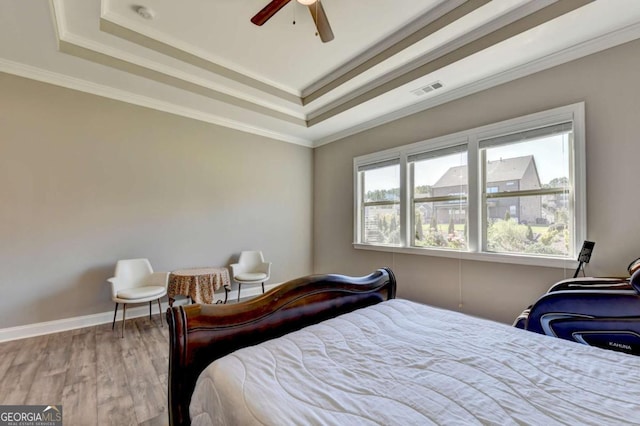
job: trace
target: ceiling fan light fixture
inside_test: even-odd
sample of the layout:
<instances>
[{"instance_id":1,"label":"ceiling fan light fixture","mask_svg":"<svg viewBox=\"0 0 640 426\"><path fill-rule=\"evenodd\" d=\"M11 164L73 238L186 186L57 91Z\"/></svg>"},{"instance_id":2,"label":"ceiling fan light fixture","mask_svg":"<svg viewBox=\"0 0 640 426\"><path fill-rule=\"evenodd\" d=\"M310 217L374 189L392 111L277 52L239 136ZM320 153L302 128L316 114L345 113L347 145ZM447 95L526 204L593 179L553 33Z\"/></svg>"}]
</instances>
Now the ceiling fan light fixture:
<instances>
[{"instance_id":1,"label":"ceiling fan light fixture","mask_svg":"<svg viewBox=\"0 0 640 426\"><path fill-rule=\"evenodd\" d=\"M307 7L313 19L316 29L316 34L324 44L334 39L334 35L328 20L321 0L295 0L299 3ZM272 0L254 16L252 17L250 21L257 26L261 26L292 0ZM293 22L295 25L295 18Z\"/></svg>"}]
</instances>

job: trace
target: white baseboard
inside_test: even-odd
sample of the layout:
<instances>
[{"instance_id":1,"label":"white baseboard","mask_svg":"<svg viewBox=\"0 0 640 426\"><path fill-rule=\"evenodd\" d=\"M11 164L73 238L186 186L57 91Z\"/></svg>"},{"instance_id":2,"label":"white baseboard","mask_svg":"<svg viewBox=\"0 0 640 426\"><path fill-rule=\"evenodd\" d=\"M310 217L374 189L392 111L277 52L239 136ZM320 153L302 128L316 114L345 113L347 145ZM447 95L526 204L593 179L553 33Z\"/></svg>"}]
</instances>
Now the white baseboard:
<instances>
[{"instance_id":1,"label":"white baseboard","mask_svg":"<svg viewBox=\"0 0 640 426\"><path fill-rule=\"evenodd\" d=\"M0 342L15 340L60 332L98 325L112 322L114 311L50 321L0 329ZM145 316L149 314L148 304L143 306L139 306L128 308L126 318L128 319ZM158 314L157 302L152 302L152 309L153 315L156 319ZM118 310L117 321L121 321L122 317L122 305ZM164 313L168 307L168 302L161 303L164 318ZM187 301L186 300L177 300L174 305L184 304Z\"/></svg>"},{"instance_id":2,"label":"white baseboard","mask_svg":"<svg viewBox=\"0 0 640 426\"><path fill-rule=\"evenodd\" d=\"M0 342L4 342L66 331L113 322L113 311L101 313L25 325L0 329ZM148 309L148 304L143 306L138 306L127 309L127 319L145 316L149 314ZM260 286L253 286L242 289L242 299L244 299L262 294ZM235 302L237 295L237 289L233 289L229 294L229 301ZM174 305L179 305L188 303L188 299L180 299L175 301ZM153 314L157 319L157 302L152 303ZM168 301L161 304L163 312L163 319L168 306ZM279 284L266 284L265 292L277 286ZM117 321L121 321L122 317L122 307L118 309ZM221 299L216 293L216 299Z\"/></svg>"}]
</instances>

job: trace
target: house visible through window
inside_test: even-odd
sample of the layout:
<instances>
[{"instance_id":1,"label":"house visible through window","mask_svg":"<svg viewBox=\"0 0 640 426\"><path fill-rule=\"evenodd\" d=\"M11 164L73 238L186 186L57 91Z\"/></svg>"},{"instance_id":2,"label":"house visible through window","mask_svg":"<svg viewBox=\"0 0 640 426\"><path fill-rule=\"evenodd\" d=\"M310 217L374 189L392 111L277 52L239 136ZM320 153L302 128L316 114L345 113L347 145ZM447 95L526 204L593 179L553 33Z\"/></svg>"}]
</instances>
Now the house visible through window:
<instances>
[{"instance_id":1,"label":"house visible through window","mask_svg":"<svg viewBox=\"0 0 640 426\"><path fill-rule=\"evenodd\" d=\"M579 244L586 237L584 151L584 105L577 104L402 147L353 159L356 175L356 206L354 242L369 247L391 245L399 248L420 249L418 253L446 255L446 251L467 252L470 259L474 253L482 254L482 260L487 260L487 254L511 262L514 256L568 259L573 258Z\"/></svg>"},{"instance_id":2,"label":"house visible through window","mask_svg":"<svg viewBox=\"0 0 640 426\"><path fill-rule=\"evenodd\" d=\"M466 227L467 219L467 159L466 144L412 155L408 157L412 182L413 226L415 233L412 244L417 247L424 247L466 249L467 239L467 231Z\"/></svg>"},{"instance_id":3,"label":"house visible through window","mask_svg":"<svg viewBox=\"0 0 640 426\"><path fill-rule=\"evenodd\" d=\"M486 244L484 250L491 252L519 253L569 256L573 251L573 209L566 196L572 192L570 173L571 164L570 149L573 132L573 123L568 122L479 141L482 156L487 189L484 195ZM498 187L497 192L488 189Z\"/></svg>"},{"instance_id":4,"label":"house visible through window","mask_svg":"<svg viewBox=\"0 0 640 426\"><path fill-rule=\"evenodd\" d=\"M360 202L362 241L369 244L379 244L383 245L400 244L400 194L399 190L400 182L399 160L394 159L361 166L358 168L361 191L362 196Z\"/></svg>"}]
</instances>

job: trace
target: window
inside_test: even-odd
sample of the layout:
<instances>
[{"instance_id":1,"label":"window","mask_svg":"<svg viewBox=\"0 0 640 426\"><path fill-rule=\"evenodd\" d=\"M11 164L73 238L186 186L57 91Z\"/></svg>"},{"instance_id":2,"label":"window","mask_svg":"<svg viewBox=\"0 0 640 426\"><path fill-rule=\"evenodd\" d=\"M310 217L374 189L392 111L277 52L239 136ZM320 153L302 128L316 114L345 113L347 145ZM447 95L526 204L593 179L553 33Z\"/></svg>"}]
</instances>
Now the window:
<instances>
[{"instance_id":1,"label":"window","mask_svg":"<svg viewBox=\"0 0 640 426\"><path fill-rule=\"evenodd\" d=\"M484 250L488 252L523 253L534 255L558 255L566 257L573 254L573 208L567 197L571 192L570 165L570 150L573 127L571 121L479 141L482 160L482 169L486 191L483 195L483 202L485 242ZM488 189L498 187L497 192ZM501 188L502 181L507 183Z\"/></svg>"},{"instance_id":2,"label":"window","mask_svg":"<svg viewBox=\"0 0 640 426\"><path fill-rule=\"evenodd\" d=\"M423 247L466 249L467 217L467 159L466 144L442 149L420 153L408 156L408 161L410 169L412 215L412 228L416 230L412 235L412 246Z\"/></svg>"},{"instance_id":3,"label":"window","mask_svg":"<svg viewBox=\"0 0 640 426\"><path fill-rule=\"evenodd\" d=\"M417 143L354 159L356 194L354 222L354 242L356 248L402 251L412 253L553 266L567 266L567 261L575 258L579 245L586 237L585 161L584 154L584 104L576 104Z\"/></svg>"},{"instance_id":4,"label":"window","mask_svg":"<svg viewBox=\"0 0 640 426\"><path fill-rule=\"evenodd\" d=\"M398 159L392 159L365 165L358 166L358 178L361 197L359 201L360 225L361 229L359 233L361 241L368 244L393 245L400 245L400 168Z\"/></svg>"}]
</instances>

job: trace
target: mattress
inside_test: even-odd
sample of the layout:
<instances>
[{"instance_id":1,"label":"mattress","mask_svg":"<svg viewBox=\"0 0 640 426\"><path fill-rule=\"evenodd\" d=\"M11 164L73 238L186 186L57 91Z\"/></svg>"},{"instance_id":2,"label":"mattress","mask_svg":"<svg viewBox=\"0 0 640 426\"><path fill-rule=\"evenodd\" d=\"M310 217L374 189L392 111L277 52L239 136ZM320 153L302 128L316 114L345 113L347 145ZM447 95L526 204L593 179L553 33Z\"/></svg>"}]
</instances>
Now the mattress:
<instances>
[{"instance_id":1,"label":"mattress","mask_svg":"<svg viewBox=\"0 0 640 426\"><path fill-rule=\"evenodd\" d=\"M597 425L640 424L640 357L609 351L537 334L489 321L404 300L396 299L351 312L256 346L239 350L212 363L199 377L190 407L192 425L417 425L530 424L535 425L574 424Z\"/></svg>"}]
</instances>

